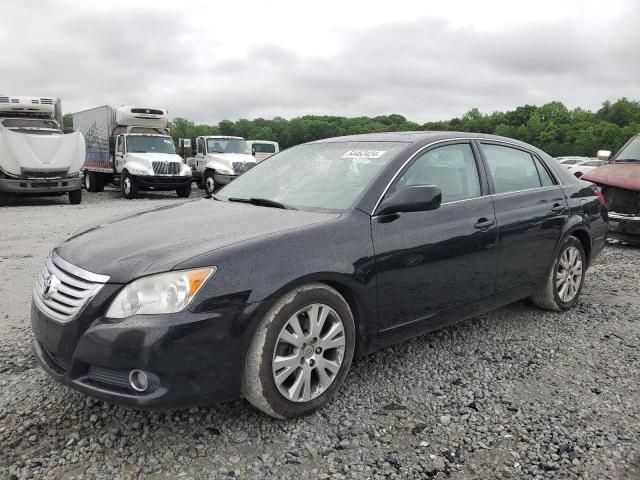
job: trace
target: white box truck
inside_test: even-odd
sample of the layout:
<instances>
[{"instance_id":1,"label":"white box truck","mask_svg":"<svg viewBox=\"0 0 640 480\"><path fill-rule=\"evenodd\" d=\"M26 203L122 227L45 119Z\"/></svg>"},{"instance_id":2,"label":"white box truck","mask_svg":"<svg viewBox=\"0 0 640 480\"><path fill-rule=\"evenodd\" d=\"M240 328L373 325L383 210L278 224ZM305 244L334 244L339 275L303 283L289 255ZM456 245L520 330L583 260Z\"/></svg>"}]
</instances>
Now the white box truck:
<instances>
[{"instance_id":1,"label":"white box truck","mask_svg":"<svg viewBox=\"0 0 640 480\"><path fill-rule=\"evenodd\" d=\"M256 165L256 159L251 155L249 146L244 138L231 136L199 136L190 141L193 157L187 159L187 164L192 165L195 179L199 187L205 190L208 195L212 195L219 187L227 184L240 175Z\"/></svg>"},{"instance_id":2,"label":"white box truck","mask_svg":"<svg viewBox=\"0 0 640 480\"><path fill-rule=\"evenodd\" d=\"M35 97L0 95L0 205L6 203L10 194L31 195L68 195L71 204L81 204L82 192L80 173L85 157L85 146L83 136L79 133L63 134L61 104L59 99L51 97Z\"/></svg>"},{"instance_id":3,"label":"white box truck","mask_svg":"<svg viewBox=\"0 0 640 480\"><path fill-rule=\"evenodd\" d=\"M127 199L135 198L139 190L176 191L179 197L190 197L192 179L191 170L176 153L173 141L169 133L169 124L167 111L159 108L145 108L130 106L102 106L73 114L73 128L83 133L86 143L86 159L84 167L84 185L89 192L98 192L104 189L105 184L112 183L121 187L124 195Z\"/></svg>"}]
</instances>

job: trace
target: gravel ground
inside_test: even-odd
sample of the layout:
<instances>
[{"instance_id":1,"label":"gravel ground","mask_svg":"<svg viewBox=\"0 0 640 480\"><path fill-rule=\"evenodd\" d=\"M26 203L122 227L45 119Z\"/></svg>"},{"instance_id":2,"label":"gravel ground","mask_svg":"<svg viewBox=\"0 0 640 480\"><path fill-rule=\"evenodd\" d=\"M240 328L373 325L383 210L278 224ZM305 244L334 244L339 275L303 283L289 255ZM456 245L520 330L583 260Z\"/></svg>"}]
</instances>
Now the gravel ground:
<instances>
[{"instance_id":1,"label":"gravel ground","mask_svg":"<svg viewBox=\"0 0 640 480\"><path fill-rule=\"evenodd\" d=\"M50 380L37 366L30 352L29 304L33 277L49 249L84 224L128 212L183 201L170 194L149 194L137 201L125 201L116 191L85 195L83 205L69 206L63 198L31 201L0 209L0 271L0 461L0 478L128 479L307 478L448 478L453 479L492 478L640 478L640 250L622 245L609 245L589 272L580 306L567 314L543 312L523 302L378 352L356 363L338 397L324 410L298 421L278 421L261 414L242 401L205 408L163 412L136 411L87 398Z\"/></svg>"}]
</instances>

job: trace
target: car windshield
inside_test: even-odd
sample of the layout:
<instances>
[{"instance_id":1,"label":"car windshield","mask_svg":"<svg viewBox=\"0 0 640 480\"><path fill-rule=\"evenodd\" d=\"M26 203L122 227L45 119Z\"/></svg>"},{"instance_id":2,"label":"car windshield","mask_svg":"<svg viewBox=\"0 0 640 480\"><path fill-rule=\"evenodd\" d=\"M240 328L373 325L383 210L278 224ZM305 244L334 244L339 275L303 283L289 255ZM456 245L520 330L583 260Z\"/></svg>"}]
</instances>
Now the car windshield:
<instances>
[{"instance_id":1,"label":"car windshield","mask_svg":"<svg viewBox=\"0 0 640 480\"><path fill-rule=\"evenodd\" d=\"M227 153L250 154L250 151L247 142L243 139L217 138L207 138L207 149L208 153Z\"/></svg>"},{"instance_id":2,"label":"car windshield","mask_svg":"<svg viewBox=\"0 0 640 480\"><path fill-rule=\"evenodd\" d=\"M398 142L343 142L339 143L327 143L305 144L290 148L259 163L218 192L216 199L264 199L282 204L289 207L343 211L350 208L382 170L407 144Z\"/></svg>"},{"instance_id":3,"label":"car windshield","mask_svg":"<svg viewBox=\"0 0 640 480\"><path fill-rule=\"evenodd\" d=\"M154 153L175 154L175 148L172 139L169 137L155 136L139 136L131 135L127 137L127 151L133 153Z\"/></svg>"},{"instance_id":4,"label":"car windshield","mask_svg":"<svg viewBox=\"0 0 640 480\"><path fill-rule=\"evenodd\" d=\"M616 159L613 161L640 161L640 136L636 136L616 155Z\"/></svg>"}]
</instances>

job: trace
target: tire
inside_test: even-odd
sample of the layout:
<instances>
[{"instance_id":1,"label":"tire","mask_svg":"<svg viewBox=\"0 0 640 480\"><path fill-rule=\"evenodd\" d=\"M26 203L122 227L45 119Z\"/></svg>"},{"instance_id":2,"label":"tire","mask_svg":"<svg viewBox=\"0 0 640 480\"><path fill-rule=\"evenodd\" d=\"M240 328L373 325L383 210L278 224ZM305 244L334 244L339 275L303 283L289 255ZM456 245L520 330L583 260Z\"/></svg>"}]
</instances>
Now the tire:
<instances>
[{"instance_id":1,"label":"tire","mask_svg":"<svg viewBox=\"0 0 640 480\"><path fill-rule=\"evenodd\" d=\"M535 306L543 309L555 311L564 311L573 308L578 302L584 281L587 264L585 252L581 243L575 236L567 236L564 240L543 287L531 299ZM558 283L560 277L565 277L564 282ZM578 255L571 261L573 254ZM567 261L569 264L567 269Z\"/></svg>"},{"instance_id":2,"label":"tire","mask_svg":"<svg viewBox=\"0 0 640 480\"><path fill-rule=\"evenodd\" d=\"M243 395L255 407L276 418L297 418L308 414L325 405L342 385L351 365L355 348L355 324L349 305L337 291L323 283L313 283L295 289L284 295L273 305L256 330L247 354L243 377ZM320 328L312 330L310 318L325 318ZM280 368L274 364L276 357L282 357ZM298 325L297 329L292 327L291 320Z\"/></svg>"},{"instance_id":3,"label":"tire","mask_svg":"<svg viewBox=\"0 0 640 480\"><path fill-rule=\"evenodd\" d=\"M184 187L178 188L176 190L177 196L180 198L189 198L191 194L192 187L190 183L189 185Z\"/></svg>"},{"instance_id":4,"label":"tire","mask_svg":"<svg viewBox=\"0 0 640 480\"><path fill-rule=\"evenodd\" d=\"M139 188L133 177L127 172L123 172L121 182L121 187L125 198L130 199L135 199L138 194Z\"/></svg>"},{"instance_id":5,"label":"tire","mask_svg":"<svg viewBox=\"0 0 640 480\"><path fill-rule=\"evenodd\" d=\"M89 192L97 192L96 183L96 175L95 173L90 171L86 171L84 175L84 185L85 189Z\"/></svg>"},{"instance_id":6,"label":"tire","mask_svg":"<svg viewBox=\"0 0 640 480\"><path fill-rule=\"evenodd\" d=\"M202 180L202 184L207 195L211 196L215 192L216 186L214 176L214 172L208 169L203 175Z\"/></svg>"},{"instance_id":7,"label":"tire","mask_svg":"<svg viewBox=\"0 0 640 480\"><path fill-rule=\"evenodd\" d=\"M68 193L69 197L70 204L75 205L80 204L82 200L82 189L78 189L78 190L71 191Z\"/></svg>"}]
</instances>

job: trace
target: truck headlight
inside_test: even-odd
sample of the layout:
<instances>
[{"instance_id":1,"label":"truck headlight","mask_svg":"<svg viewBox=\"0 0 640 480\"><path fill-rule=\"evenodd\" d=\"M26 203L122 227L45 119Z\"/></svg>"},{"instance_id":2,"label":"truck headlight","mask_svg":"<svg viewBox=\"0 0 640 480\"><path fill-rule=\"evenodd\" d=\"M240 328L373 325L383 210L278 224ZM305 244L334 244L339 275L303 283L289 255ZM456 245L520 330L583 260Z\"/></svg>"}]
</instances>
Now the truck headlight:
<instances>
[{"instance_id":1,"label":"truck headlight","mask_svg":"<svg viewBox=\"0 0 640 480\"><path fill-rule=\"evenodd\" d=\"M184 163L181 167L181 172L179 173L183 176L191 176L192 174L192 168L185 164Z\"/></svg>"},{"instance_id":2,"label":"truck headlight","mask_svg":"<svg viewBox=\"0 0 640 480\"><path fill-rule=\"evenodd\" d=\"M185 309L207 280L215 274L217 267L210 267L197 269L164 273L152 275L135 280L124 287L113 300L106 314L107 318L121 319L136 315L142 315L176 313Z\"/></svg>"},{"instance_id":3,"label":"truck headlight","mask_svg":"<svg viewBox=\"0 0 640 480\"><path fill-rule=\"evenodd\" d=\"M153 175L153 171L149 169L137 168L128 167L128 172L132 175L144 176L149 175Z\"/></svg>"},{"instance_id":4,"label":"truck headlight","mask_svg":"<svg viewBox=\"0 0 640 480\"><path fill-rule=\"evenodd\" d=\"M234 175L234 173L233 169L223 168L216 168L216 171L224 175Z\"/></svg>"}]
</instances>

